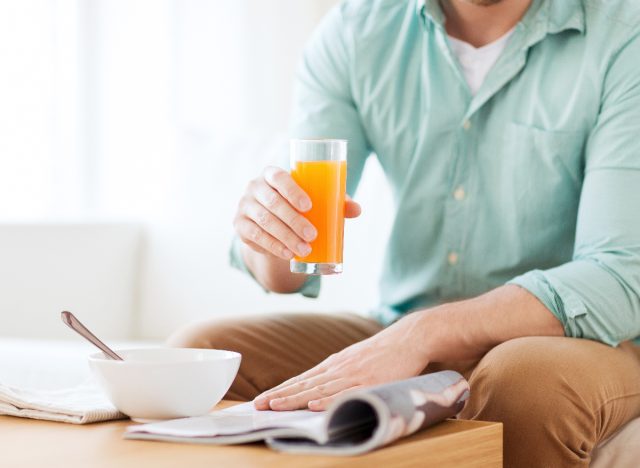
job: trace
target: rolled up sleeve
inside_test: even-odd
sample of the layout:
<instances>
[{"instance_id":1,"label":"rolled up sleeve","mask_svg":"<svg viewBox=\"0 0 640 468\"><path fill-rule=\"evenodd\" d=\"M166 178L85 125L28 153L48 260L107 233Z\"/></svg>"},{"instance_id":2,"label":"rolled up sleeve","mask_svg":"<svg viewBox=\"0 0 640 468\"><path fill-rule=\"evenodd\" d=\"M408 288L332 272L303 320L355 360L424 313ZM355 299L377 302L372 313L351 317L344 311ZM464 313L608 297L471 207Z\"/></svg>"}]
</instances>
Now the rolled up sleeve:
<instances>
[{"instance_id":1,"label":"rolled up sleeve","mask_svg":"<svg viewBox=\"0 0 640 468\"><path fill-rule=\"evenodd\" d=\"M640 51L640 41L636 36L625 45L607 71L601 111L596 124L590 135L585 151L585 173L577 222L574 254L571 262L544 271L534 270L513 279L510 283L519 285L534 294L562 323L567 336L591 339L615 346L621 342L640 336L640 68L636 66Z\"/></svg>"}]
</instances>

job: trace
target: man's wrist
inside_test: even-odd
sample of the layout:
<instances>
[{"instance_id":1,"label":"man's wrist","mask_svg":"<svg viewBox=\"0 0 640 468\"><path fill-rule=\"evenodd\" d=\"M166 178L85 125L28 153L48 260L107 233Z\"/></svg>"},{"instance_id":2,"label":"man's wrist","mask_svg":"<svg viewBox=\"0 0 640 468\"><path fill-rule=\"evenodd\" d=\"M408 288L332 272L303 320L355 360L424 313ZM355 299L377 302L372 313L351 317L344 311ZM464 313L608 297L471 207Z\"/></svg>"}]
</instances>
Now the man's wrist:
<instances>
[{"instance_id":1,"label":"man's wrist","mask_svg":"<svg viewBox=\"0 0 640 468\"><path fill-rule=\"evenodd\" d=\"M419 310L411 313L402 319L403 325L407 327L411 336L409 338L416 348L417 354L427 363L435 361L435 356L440 355L441 340L446 324L443 320L441 314L436 312L441 308L446 306L439 306L435 308Z\"/></svg>"},{"instance_id":2,"label":"man's wrist","mask_svg":"<svg viewBox=\"0 0 640 468\"><path fill-rule=\"evenodd\" d=\"M309 275L295 274L290 272L289 267L289 261L277 257L269 253L259 253L254 251L247 245L243 243L241 250L244 262L248 269L256 280L267 290L277 293L284 293L284 294L297 292L304 284Z\"/></svg>"},{"instance_id":3,"label":"man's wrist","mask_svg":"<svg viewBox=\"0 0 640 468\"><path fill-rule=\"evenodd\" d=\"M453 360L462 360L480 356L497 344L488 337L485 329L487 325L482 318L482 299L479 297L445 304L416 312L416 320L420 323L416 327L419 331L423 345L424 353L430 362L443 362Z\"/></svg>"}]
</instances>

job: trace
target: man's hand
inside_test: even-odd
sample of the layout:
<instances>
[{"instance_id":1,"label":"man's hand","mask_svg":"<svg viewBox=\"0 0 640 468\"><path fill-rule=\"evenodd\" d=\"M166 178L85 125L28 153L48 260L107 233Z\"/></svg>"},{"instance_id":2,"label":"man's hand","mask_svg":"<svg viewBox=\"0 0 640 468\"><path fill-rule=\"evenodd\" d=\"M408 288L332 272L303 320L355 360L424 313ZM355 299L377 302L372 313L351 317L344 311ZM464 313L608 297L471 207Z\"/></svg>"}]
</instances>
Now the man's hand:
<instances>
[{"instance_id":1,"label":"man's hand","mask_svg":"<svg viewBox=\"0 0 640 468\"><path fill-rule=\"evenodd\" d=\"M430 361L437 362L461 361L480 358L493 347L511 339L527 336L564 336L563 325L536 297L526 290L514 285L505 285L475 298L442 305L429 309L413 312L372 337L331 356L317 366L302 374L289 380L257 397L254 402L257 409L289 410L307 407L312 410L324 410L335 397L343 392L358 388L411 377L420 374Z\"/></svg>"},{"instance_id":2,"label":"man's hand","mask_svg":"<svg viewBox=\"0 0 640 468\"><path fill-rule=\"evenodd\" d=\"M419 312L407 316L370 338L355 344L329 357L317 366L302 374L289 380L257 397L254 401L256 409L289 410L305 408L316 411L323 411L339 395L350 390L416 376L426 367L429 361L427 356L425 334L422 329Z\"/></svg>"},{"instance_id":3,"label":"man's hand","mask_svg":"<svg viewBox=\"0 0 640 468\"><path fill-rule=\"evenodd\" d=\"M317 229L301 214L311 209L311 200L286 171L276 167L267 167L260 176L249 183L244 195L240 201L234 221L235 230L242 241L255 251L263 254L267 253L285 260L291 260L295 254L304 258L312 251L309 243L317 237ZM357 217L360 213L360 206L348 198L345 207L345 218Z\"/></svg>"}]
</instances>

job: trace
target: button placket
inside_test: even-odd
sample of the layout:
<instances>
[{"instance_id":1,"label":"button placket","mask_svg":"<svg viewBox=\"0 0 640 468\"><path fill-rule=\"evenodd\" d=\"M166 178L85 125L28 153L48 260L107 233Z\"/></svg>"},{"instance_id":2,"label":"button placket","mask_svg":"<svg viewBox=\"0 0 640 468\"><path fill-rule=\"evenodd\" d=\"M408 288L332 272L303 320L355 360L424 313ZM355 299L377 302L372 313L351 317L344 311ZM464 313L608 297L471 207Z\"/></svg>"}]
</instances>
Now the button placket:
<instances>
[{"instance_id":1,"label":"button placket","mask_svg":"<svg viewBox=\"0 0 640 468\"><path fill-rule=\"evenodd\" d=\"M462 202L468 197L465 187L469 171L469 149L473 146L469 143L473 136L471 120L464 119L455 135L456 142L452 156L452 163L454 167L449 180L449 195L445 202L445 207L443 232L445 243L444 261L445 263L443 283L441 288L443 299L460 296L463 292L463 271L460 266L463 259L463 241L466 237L466 216L467 204Z\"/></svg>"}]
</instances>

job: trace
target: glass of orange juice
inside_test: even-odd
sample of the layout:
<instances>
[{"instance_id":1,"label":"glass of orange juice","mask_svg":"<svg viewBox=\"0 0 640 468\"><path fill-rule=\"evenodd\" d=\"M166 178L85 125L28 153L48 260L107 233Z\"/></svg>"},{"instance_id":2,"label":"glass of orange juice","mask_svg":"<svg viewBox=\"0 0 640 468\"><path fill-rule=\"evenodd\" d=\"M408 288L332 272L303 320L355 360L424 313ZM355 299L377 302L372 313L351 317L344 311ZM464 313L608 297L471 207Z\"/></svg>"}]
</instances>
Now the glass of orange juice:
<instances>
[{"instance_id":1,"label":"glass of orange juice","mask_svg":"<svg viewBox=\"0 0 640 468\"><path fill-rule=\"evenodd\" d=\"M318 233L316 239L310 243L312 250L305 258L295 257L290 264L290 272L320 275L341 273L343 268L343 252L344 210L346 187L347 157L347 141L335 139L295 139L290 142L291 170L292 179L310 196L313 208L302 214L314 225Z\"/></svg>"}]
</instances>

